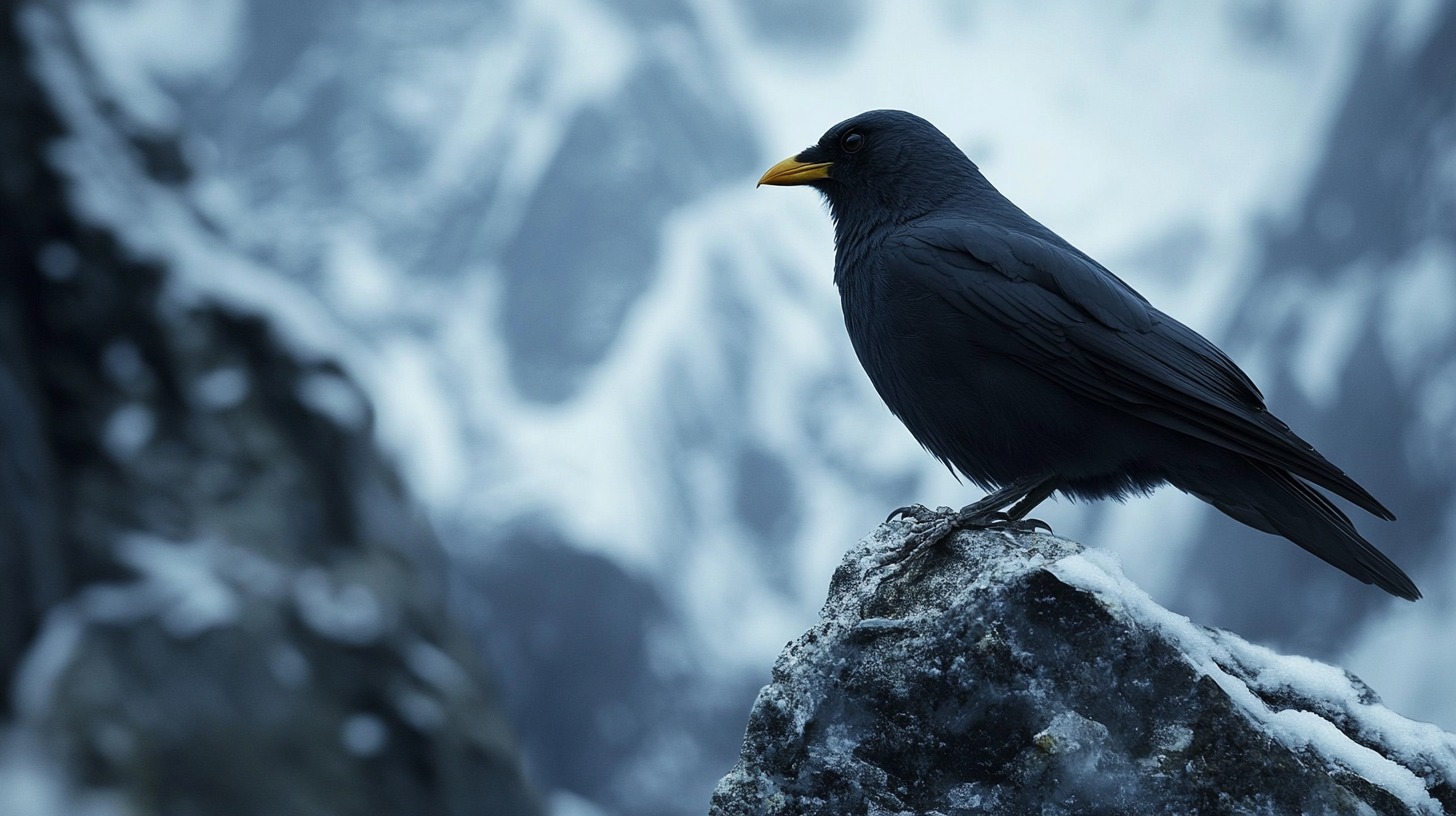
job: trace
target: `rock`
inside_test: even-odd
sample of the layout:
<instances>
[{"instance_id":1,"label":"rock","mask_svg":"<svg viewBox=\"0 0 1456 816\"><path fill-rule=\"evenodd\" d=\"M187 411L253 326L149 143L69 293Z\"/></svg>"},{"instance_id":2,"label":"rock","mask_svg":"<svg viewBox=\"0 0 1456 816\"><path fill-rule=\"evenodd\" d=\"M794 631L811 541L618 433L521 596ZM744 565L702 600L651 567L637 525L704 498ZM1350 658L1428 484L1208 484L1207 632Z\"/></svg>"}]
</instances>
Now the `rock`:
<instances>
[{"instance_id":1,"label":"rock","mask_svg":"<svg viewBox=\"0 0 1456 816\"><path fill-rule=\"evenodd\" d=\"M785 648L752 710L739 762L720 783L711 802L714 815L809 814L1127 813L1132 814L1437 813L1456 808L1456 736L1394 714L1358 679L1335 667L1279 654L1166 611L1125 578L1111 556L1050 535L969 531L910 561L885 566L907 535L904 522L886 524L850 551L835 575L820 623Z\"/></svg>"},{"instance_id":2,"label":"rock","mask_svg":"<svg viewBox=\"0 0 1456 816\"><path fill-rule=\"evenodd\" d=\"M373 438L371 413L359 389L336 363L295 355L262 317L167 295L171 269L134 258L109 233L81 219L46 158L63 134L49 100L25 68L27 59L9 6L0 34L0 495L0 679L12 692L0 707L0 814L45 814L540 814L486 672L445 609L443 553ZM182 153L159 135L154 149Z\"/></svg>"}]
</instances>

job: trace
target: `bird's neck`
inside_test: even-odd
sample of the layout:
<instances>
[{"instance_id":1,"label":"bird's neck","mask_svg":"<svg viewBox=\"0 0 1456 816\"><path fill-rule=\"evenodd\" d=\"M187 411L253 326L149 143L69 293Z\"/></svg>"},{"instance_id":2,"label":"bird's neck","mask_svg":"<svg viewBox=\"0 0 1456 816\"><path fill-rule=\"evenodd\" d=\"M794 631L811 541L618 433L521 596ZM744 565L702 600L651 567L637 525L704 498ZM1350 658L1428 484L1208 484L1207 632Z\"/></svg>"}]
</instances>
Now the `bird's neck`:
<instances>
[{"instance_id":1,"label":"bird's neck","mask_svg":"<svg viewBox=\"0 0 1456 816\"><path fill-rule=\"evenodd\" d=\"M853 242L948 209L973 211L989 205L993 207L1005 200L969 160L961 164L952 163L939 174L916 183L903 183L822 190L828 203L836 228L836 240Z\"/></svg>"}]
</instances>

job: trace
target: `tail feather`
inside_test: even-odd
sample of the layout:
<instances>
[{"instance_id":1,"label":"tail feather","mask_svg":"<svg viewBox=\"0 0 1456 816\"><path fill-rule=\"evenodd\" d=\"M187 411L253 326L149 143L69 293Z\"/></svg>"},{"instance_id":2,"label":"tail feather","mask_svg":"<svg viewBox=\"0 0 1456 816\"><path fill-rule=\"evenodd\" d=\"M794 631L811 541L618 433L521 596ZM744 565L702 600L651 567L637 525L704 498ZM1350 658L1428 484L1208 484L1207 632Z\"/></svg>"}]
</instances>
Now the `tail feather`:
<instances>
[{"instance_id":1,"label":"tail feather","mask_svg":"<svg viewBox=\"0 0 1456 816\"><path fill-rule=\"evenodd\" d=\"M1285 537L1306 550L1364 583L1373 584L1398 597L1414 601L1422 594L1404 571L1360 535L1346 514L1314 489L1286 471L1241 457L1240 467L1215 474L1203 472L1188 479L1185 473L1174 482L1178 487L1206 501L1234 519L1265 532Z\"/></svg>"}]
</instances>

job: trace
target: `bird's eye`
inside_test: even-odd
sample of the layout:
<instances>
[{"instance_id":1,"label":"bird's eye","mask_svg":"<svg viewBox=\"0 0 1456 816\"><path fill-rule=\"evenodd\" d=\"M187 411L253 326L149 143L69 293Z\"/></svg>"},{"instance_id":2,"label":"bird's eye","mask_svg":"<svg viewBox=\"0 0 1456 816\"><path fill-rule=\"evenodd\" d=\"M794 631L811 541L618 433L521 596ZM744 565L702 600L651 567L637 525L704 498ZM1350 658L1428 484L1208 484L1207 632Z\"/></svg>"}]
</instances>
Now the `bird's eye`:
<instances>
[{"instance_id":1,"label":"bird's eye","mask_svg":"<svg viewBox=\"0 0 1456 816\"><path fill-rule=\"evenodd\" d=\"M849 131L842 136L840 142L841 149L848 153L854 153L860 150L863 146L865 140L862 134L856 131Z\"/></svg>"}]
</instances>

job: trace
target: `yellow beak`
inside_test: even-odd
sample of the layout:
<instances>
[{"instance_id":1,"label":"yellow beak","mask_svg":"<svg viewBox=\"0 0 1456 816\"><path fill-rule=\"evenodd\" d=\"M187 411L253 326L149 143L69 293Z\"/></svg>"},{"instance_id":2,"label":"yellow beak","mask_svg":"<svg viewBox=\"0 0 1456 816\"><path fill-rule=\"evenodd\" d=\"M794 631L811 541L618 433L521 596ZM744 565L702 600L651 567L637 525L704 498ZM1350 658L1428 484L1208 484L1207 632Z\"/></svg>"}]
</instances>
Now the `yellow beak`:
<instances>
[{"instance_id":1,"label":"yellow beak","mask_svg":"<svg viewBox=\"0 0 1456 816\"><path fill-rule=\"evenodd\" d=\"M784 160L771 167L759 180L758 185L785 186L802 185L814 180L827 178L832 162L802 163L791 157Z\"/></svg>"}]
</instances>

